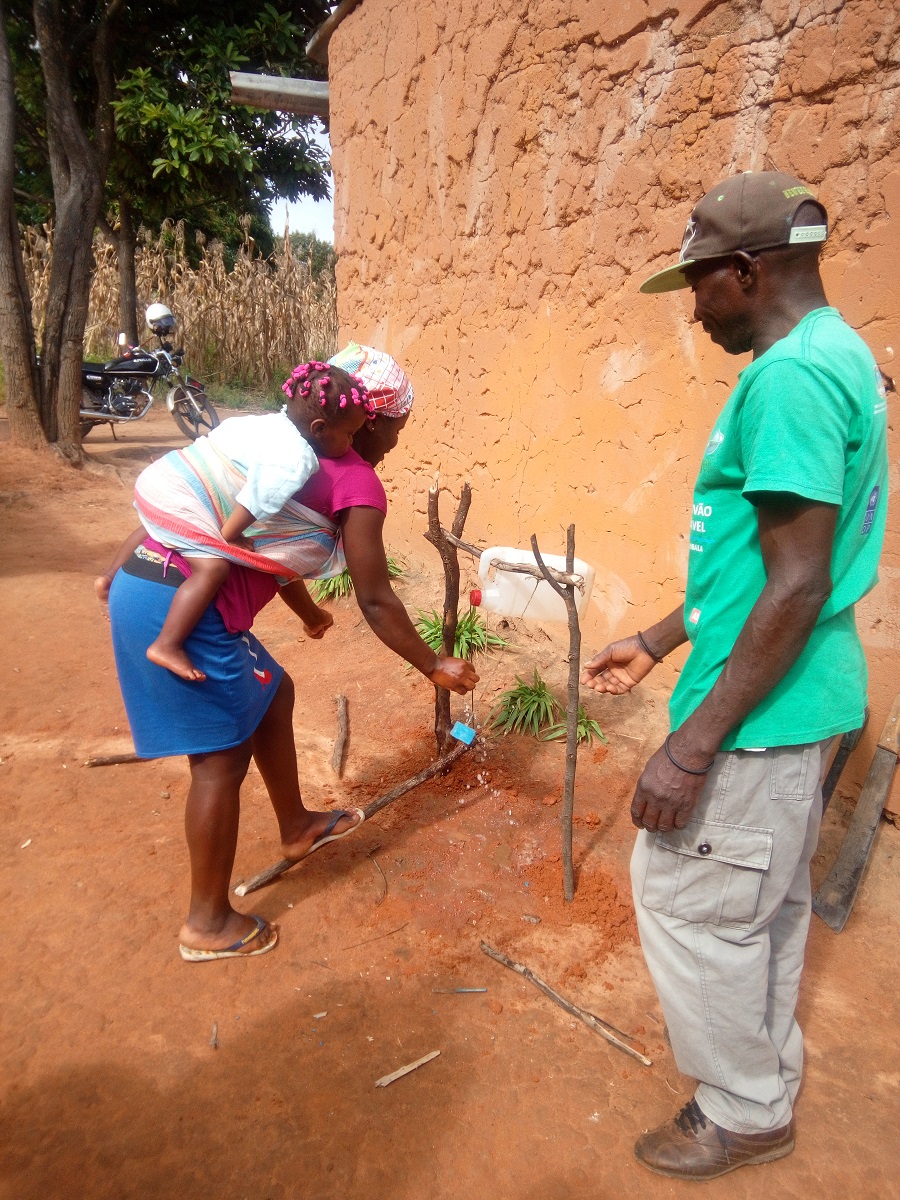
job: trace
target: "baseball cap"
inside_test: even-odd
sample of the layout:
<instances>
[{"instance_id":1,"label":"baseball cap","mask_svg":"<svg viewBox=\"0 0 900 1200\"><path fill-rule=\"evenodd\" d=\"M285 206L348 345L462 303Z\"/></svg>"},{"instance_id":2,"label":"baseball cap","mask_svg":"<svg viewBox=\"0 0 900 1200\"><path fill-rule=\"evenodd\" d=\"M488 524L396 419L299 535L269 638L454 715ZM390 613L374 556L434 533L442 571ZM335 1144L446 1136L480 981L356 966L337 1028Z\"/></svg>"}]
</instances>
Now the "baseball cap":
<instances>
[{"instance_id":1,"label":"baseball cap","mask_svg":"<svg viewBox=\"0 0 900 1200\"><path fill-rule=\"evenodd\" d=\"M652 275L640 286L641 293L660 293L687 287L684 271L693 262L725 256L740 250L748 252L799 244L824 242L827 236L827 214L810 189L796 178L778 171L746 172L721 182L704 196L694 207L685 232L679 262ZM794 226L794 220L801 205L812 200L821 211L822 224Z\"/></svg>"}]
</instances>

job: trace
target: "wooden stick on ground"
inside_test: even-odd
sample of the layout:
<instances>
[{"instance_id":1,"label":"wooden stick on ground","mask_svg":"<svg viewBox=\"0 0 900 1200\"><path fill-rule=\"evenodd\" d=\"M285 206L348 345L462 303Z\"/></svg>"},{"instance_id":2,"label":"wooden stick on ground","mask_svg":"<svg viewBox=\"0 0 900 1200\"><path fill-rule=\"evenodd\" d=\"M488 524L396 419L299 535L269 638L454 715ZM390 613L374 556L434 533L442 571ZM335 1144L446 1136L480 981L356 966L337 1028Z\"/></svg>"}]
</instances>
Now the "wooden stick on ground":
<instances>
[{"instance_id":1,"label":"wooden stick on ground","mask_svg":"<svg viewBox=\"0 0 900 1200\"><path fill-rule=\"evenodd\" d=\"M364 810L367 820L379 811L409 791L437 775L442 773L460 758L470 748L461 742L456 742L454 748L414 776L400 784L389 792L367 805Z\"/></svg>"},{"instance_id":2,"label":"wooden stick on ground","mask_svg":"<svg viewBox=\"0 0 900 1200\"><path fill-rule=\"evenodd\" d=\"M93 757L85 761L83 765L86 767L96 767L153 761L153 759L143 758L134 753L119 754L107 756Z\"/></svg>"},{"instance_id":3,"label":"wooden stick on ground","mask_svg":"<svg viewBox=\"0 0 900 1200\"><path fill-rule=\"evenodd\" d=\"M344 758L349 732L348 703L345 695L339 694L336 699L338 718L338 732L333 751L331 762L331 766L339 778L343 775Z\"/></svg>"},{"instance_id":4,"label":"wooden stick on ground","mask_svg":"<svg viewBox=\"0 0 900 1200\"><path fill-rule=\"evenodd\" d=\"M629 1036L589 1012L578 1007L553 990L527 967L514 961L482 941L480 945L483 952L496 961L524 977L563 1009L581 1021L609 1042L646 1066L652 1066L652 1061L621 1039Z\"/></svg>"},{"instance_id":5,"label":"wooden stick on ground","mask_svg":"<svg viewBox=\"0 0 900 1200\"><path fill-rule=\"evenodd\" d=\"M440 1055L440 1051L436 1050L405 1066L377 1080L375 1084L376 1087L385 1087L389 1085L393 1082L431 1061Z\"/></svg>"},{"instance_id":6,"label":"wooden stick on ground","mask_svg":"<svg viewBox=\"0 0 900 1200\"><path fill-rule=\"evenodd\" d=\"M458 742L453 750L436 761L415 776L403 782L383 796L371 802L364 810L366 820L385 807L422 783L446 770L469 749L464 743ZM244 896L266 885L282 875L301 860L282 860L234 888L234 893L239 896ZM321 848L315 846L310 854Z\"/></svg>"}]
</instances>

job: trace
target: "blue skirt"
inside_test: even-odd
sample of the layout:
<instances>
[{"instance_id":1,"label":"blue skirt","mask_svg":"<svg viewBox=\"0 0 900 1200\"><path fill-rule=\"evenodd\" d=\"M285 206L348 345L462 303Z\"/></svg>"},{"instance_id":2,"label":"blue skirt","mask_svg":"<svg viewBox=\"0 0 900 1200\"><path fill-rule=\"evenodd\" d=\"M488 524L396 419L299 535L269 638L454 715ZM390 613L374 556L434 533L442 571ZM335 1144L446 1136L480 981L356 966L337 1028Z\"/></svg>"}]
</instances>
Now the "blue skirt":
<instances>
[{"instance_id":1,"label":"blue skirt","mask_svg":"<svg viewBox=\"0 0 900 1200\"><path fill-rule=\"evenodd\" d=\"M145 563L131 561L115 575L110 591L109 609L117 673L137 755L148 758L209 753L239 746L255 732L278 688L284 671L250 632L229 634L217 609L211 604L185 643L185 650L194 664L208 676L204 681L190 682L145 658L147 648L157 637L167 616L176 585L184 579L174 567L149 578ZM132 575L132 565L141 573Z\"/></svg>"}]
</instances>

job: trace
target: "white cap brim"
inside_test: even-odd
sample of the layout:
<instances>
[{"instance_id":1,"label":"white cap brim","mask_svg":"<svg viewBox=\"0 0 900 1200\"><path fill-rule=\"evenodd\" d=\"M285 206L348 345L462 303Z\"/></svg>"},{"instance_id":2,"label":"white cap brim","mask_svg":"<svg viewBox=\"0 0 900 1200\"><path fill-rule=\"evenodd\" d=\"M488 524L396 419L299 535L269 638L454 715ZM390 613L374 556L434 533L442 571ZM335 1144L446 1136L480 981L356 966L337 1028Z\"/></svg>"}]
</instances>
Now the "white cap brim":
<instances>
[{"instance_id":1,"label":"white cap brim","mask_svg":"<svg viewBox=\"0 0 900 1200\"><path fill-rule=\"evenodd\" d=\"M685 269L697 260L689 259L666 268L652 275L640 286L639 291L646 294L658 294L686 288L690 286L685 277Z\"/></svg>"}]
</instances>

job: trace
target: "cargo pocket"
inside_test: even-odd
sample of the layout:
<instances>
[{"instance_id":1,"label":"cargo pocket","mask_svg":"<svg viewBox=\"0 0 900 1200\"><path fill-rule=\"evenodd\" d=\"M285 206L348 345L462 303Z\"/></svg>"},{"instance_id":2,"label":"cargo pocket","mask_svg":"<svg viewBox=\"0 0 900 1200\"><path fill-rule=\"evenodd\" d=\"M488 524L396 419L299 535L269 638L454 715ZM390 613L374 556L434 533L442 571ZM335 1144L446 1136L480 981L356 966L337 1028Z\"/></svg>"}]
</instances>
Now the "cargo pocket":
<instances>
[{"instance_id":1,"label":"cargo pocket","mask_svg":"<svg viewBox=\"0 0 900 1200\"><path fill-rule=\"evenodd\" d=\"M821 759L820 744L812 743L805 745L780 747L773 750L770 781L770 797L776 800L805 800L812 796L819 784L819 767Z\"/></svg>"},{"instance_id":2,"label":"cargo pocket","mask_svg":"<svg viewBox=\"0 0 900 1200\"><path fill-rule=\"evenodd\" d=\"M653 911L688 922L742 926L751 924L755 918L763 872L768 868L772 854L773 830L709 821L692 820L685 829L657 834L650 856L641 897L643 905Z\"/></svg>"}]
</instances>

